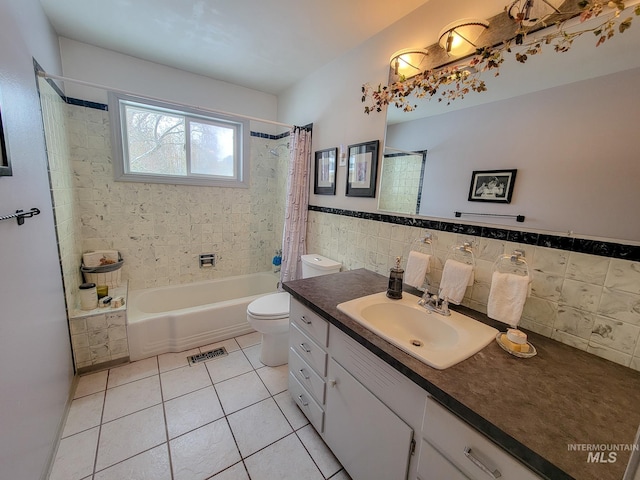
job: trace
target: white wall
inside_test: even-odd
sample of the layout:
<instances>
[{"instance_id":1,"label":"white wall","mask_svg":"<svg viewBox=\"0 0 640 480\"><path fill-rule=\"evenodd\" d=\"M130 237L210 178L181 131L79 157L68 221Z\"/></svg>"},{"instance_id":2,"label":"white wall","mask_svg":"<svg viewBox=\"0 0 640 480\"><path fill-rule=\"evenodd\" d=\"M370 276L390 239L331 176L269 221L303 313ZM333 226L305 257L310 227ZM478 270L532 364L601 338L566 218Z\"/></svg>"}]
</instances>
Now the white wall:
<instances>
[{"instance_id":1,"label":"white wall","mask_svg":"<svg viewBox=\"0 0 640 480\"><path fill-rule=\"evenodd\" d=\"M616 215L627 198L637 201L638 191L627 178L637 176L638 169L629 164L634 155L632 112L640 100L622 76L611 78L625 88L619 92L605 80L583 87L582 96L576 95L571 84L563 90L545 90L538 97L524 97L526 93L638 66L637 48L640 41L640 26L635 23L629 31L616 36L597 49L592 34L578 40L569 54L557 54L548 47L540 57L532 57L527 64L506 65L503 74L495 81L488 75L489 92L469 96L448 106L435 103L419 107L430 111L429 131L424 131L418 149L427 149L427 170L436 153L447 162L446 171L436 179L441 189L447 189L447 199L436 198L430 214L452 219L454 210L474 211L476 204L466 202L472 169L509 168L523 151L539 152L547 156L542 164L535 158L528 157L526 170L519 170L516 195L527 194L527 204L517 199L511 204L534 223L510 224L517 229L531 228L561 232L571 230L578 235L623 240L640 240L640 228L637 221ZM360 98L361 84L386 84L390 54L402 47L431 45L443 23L434 24L433 19L452 9L451 20L473 14L482 2L431 0L422 7L342 57L323 67L279 97L279 117L281 121L296 122L303 118L314 123L314 150L378 139L382 142L385 134L384 112L365 116ZM344 195L346 170L343 166L337 172L337 194L333 196L310 196L311 205L372 212L377 211L377 199L348 198ZM547 175L556 175L555 190L531 207L529 202ZM602 133L611 125L622 134L607 136ZM584 190L591 185L598 185L597 195L590 196ZM613 113L602 113L601 106L616 104ZM565 124L566 137L558 136L559 123ZM502 105L490 103L509 97L514 101ZM597 197L616 200L612 202L596 201ZM451 125L463 125L467 128L452 130ZM620 105L630 106L626 112L619 111ZM451 199L456 199L456 208L451 208ZM550 208L555 211L549 218L546 213ZM429 40L424 40L424 32L429 32ZM524 106L526 98L535 100ZM548 58L551 66L542 67ZM475 160L460 163L462 158ZM550 138L553 142L542 149ZM549 173L549 164L556 168Z\"/></svg>"},{"instance_id":2,"label":"white wall","mask_svg":"<svg viewBox=\"0 0 640 480\"><path fill-rule=\"evenodd\" d=\"M32 61L32 57L49 70L60 74L60 62L56 37L48 23L37 0L0 0L0 88L3 120L8 140L13 170L13 177L0 177L0 216L20 209L40 208L41 214L19 226L12 220L0 222L0 375L2 382L0 391L0 478L23 480L43 478L64 411L73 374L71 354L49 188L42 122Z\"/></svg>"},{"instance_id":3,"label":"white wall","mask_svg":"<svg viewBox=\"0 0 640 480\"><path fill-rule=\"evenodd\" d=\"M125 90L142 95L189 105L241 114L274 121L277 116L277 98L273 95L205 77L136 58L61 37L60 44L64 76L112 88ZM69 82L65 82L64 89L66 96L101 103L107 103L106 90L82 86ZM261 126L258 130L265 133L265 127Z\"/></svg>"}]
</instances>

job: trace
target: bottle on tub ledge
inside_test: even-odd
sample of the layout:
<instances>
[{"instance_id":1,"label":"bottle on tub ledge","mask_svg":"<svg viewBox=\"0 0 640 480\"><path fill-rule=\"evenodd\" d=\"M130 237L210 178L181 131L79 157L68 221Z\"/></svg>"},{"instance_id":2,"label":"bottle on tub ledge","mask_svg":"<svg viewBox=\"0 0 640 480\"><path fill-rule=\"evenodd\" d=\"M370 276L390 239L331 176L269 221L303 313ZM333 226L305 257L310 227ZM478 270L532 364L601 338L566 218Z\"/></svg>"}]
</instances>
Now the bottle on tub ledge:
<instances>
[{"instance_id":1,"label":"bottle on tub ledge","mask_svg":"<svg viewBox=\"0 0 640 480\"><path fill-rule=\"evenodd\" d=\"M280 272L281 268L282 258L282 251L281 249L277 249L274 256L272 261L273 267L273 272L275 273Z\"/></svg>"}]
</instances>

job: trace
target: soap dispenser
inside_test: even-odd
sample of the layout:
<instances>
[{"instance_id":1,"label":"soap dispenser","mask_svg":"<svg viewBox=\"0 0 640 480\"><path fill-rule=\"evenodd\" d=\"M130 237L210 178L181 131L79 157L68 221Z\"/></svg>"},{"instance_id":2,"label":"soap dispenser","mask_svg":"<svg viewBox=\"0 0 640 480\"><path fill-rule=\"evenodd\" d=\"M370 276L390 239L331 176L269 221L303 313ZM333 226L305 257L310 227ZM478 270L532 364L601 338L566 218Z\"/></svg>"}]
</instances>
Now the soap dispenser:
<instances>
[{"instance_id":1,"label":"soap dispenser","mask_svg":"<svg viewBox=\"0 0 640 480\"><path fill-rule=\"evenodd\" d=\"M404 270L400 266L401 257L396 257L396 263L395 267L391 268L390 271L388 287L386 295L392 299L402 299L403 277Z\"/></svg>"}]
</instances>

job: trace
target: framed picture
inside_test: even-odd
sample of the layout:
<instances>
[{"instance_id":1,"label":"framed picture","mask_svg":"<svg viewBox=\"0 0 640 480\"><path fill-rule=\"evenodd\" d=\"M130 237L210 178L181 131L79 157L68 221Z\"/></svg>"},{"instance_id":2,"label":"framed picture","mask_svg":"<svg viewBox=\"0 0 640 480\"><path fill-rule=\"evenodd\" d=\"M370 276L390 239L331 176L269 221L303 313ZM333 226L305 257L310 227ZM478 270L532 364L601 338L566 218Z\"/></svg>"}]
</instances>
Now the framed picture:
<instances>
[{"instance_id":1,"label":"framed picture","mask_svg":"<svg viewBox=\"0 0 640 480\"><path fill-rule=\"evenodd\" d=\"M469 193L468 201L494 202L503 203L510 203L512 197L517 170L515 169L497 170L473 171Z\"/></svg>"},{"instance_id":2,"label":"framed picture","mask_svg":"<svg viewBox=\"0 0 640 480\"><path fill-rule=\"evenodd\" d=\"M0 176L12 176L12 171L10 162L8 149L2 117L2 99L0 94Z\"/></svg>"},{"instance_id":3,"label":"framed picture","mask_svg":"<svg viewBox=\"0 0 640 480\"><path fill-rule=\"evenodd\" d=\"M378 160L379 140L372 141L348 146L348 176L346 186L346 196L367 197L375 197Z\"/></svg>"},{"instance_id":4,"label":"framed picture","mask_svg":"<svg viewBox=\"0 0 640 480\"><path fill-rule=\"evenodd\" d=\"M314 188L314 194L323 195L335 195L336 187L336 169L337 147L318 151L315 152L315 165Z\"/></svg>"}]
</instances>

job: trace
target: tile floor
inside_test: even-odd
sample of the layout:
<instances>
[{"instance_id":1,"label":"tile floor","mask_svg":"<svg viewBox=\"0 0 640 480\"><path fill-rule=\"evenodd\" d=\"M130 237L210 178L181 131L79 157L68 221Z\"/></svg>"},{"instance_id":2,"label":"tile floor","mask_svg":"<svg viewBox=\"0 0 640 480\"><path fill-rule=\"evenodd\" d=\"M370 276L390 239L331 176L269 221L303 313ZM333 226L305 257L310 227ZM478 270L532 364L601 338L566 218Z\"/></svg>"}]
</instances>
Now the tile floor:
<instances>
[{"instance_id":1,"label":"tile floor","mask_svg":"<svg viewBox=\"0 0 640 480\"><path fill-rule=\"evenodd\" d=\"M349 480L348 476L290 397L287 390L287 366L268 367L259 362L260 334L254 333L180 353L166 354L80 377L49 480L316 480ZM229 355L188 367L187 356L225 345Z\"/></svg>"}]
</instances>

